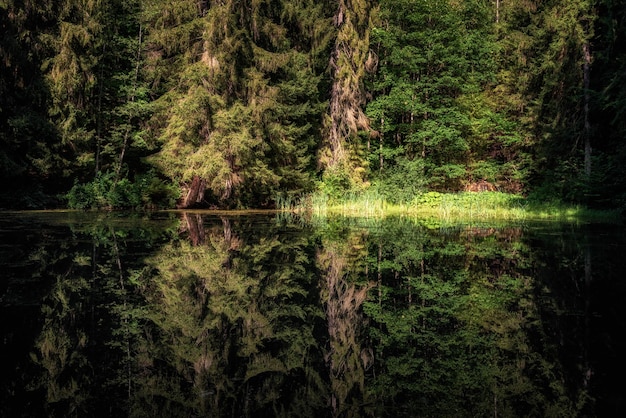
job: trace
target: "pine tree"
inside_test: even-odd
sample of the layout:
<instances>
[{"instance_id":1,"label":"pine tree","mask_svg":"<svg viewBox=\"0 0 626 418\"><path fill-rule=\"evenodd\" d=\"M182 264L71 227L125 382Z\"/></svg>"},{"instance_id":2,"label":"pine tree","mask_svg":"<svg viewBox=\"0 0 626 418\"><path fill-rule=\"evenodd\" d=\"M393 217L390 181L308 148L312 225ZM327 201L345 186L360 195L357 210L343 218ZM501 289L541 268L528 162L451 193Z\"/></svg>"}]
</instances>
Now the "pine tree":
<instances>
[{"instance_id":1,"label":"pine tree","mask_svg":"<svg viewBox=\"0 0 626 418\"><path fill-rule=\"evenodd\" d=\"M590 115L591 110L590 81L593 51L590 47L594 32L594 13L591 1L584 0L572 2L556 0L548 2L534 2L516 1L503 4L500 22L500 44L503 50L502 57L504 63L500 74L501 88L508 102L518 107L518 114L532 150L531 175L533 181L532 188L539 190L545 184L545 193L571 200L582 200L591 174L591 141L592 131Z\"/></svg>"},{"instance_id":2,"label":"pine tree","mask_svg":"<svg viewBox=\"0 0 626 418\"><path fill-rule=\"evenodd\" d=\"M626 133L626 125L624 118L626 107L626 94L624 88L626 81L626 30L626 3L622 0L604 0L596 2L596 19L594 23L594 36L590 41L593 59L589 93L591 100L590 112L591 126L591 136L593 140L593 162L590 186L593 196L593 205L626 208L626 185L623 180L626 176L626 149L623 138Z\"/></svg>"},{"instance_id":3,"label":"pine tree","mask_svg":"<svg viewBox=\"0 0 626 418\"><path fill-rule=\"evenodd\" d=\"M95 165L94 155L97 132L99 80L97 68L99 60L105 47L103 33L105 2L84 2L76 0L65 0L58 4L56 33L49 37L49 42L55 53L46 64L48 82L51 90L52 102L49 110L51 118L58 130L62 144L67 146L74 152L78 167L93 170Z\"/></svg>"}]
</instances>

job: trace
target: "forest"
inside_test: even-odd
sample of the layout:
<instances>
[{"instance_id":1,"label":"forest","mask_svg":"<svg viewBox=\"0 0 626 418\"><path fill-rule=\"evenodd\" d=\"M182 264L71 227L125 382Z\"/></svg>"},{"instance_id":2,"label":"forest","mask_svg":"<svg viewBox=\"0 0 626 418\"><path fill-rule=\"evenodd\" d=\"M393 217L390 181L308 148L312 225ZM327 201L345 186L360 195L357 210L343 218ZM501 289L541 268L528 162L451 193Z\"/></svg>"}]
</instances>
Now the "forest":
<instances>
[{"instance_id":1,"label":"forest","mask_svg":"<svg viewBox=\"0 0 626 418\"><path fill-rule=\"evenodd\" d=\"M569 202L596 208L626 208L626 1L620 0L107 0L0 0L0 208L239 208L271 208L318 193L333 198L372 190L390 202L408 202L424 192L500 191L543 201Z\"/></svg>"}]
</instances>

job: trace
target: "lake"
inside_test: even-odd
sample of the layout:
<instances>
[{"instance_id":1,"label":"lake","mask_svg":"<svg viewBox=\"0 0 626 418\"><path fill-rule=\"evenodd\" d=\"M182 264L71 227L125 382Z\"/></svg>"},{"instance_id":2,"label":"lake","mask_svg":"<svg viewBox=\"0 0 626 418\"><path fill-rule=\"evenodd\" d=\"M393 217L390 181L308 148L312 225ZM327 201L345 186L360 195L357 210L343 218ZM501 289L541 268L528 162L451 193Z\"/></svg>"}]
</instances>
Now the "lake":
<instances>
[{"instance_id":1,"label":"lake","mask_svg":"<svg viewBox=\"0 0 626 418\"><path fill-rule=\"evenodd\" d=\"M623 225L528 222L513 224L444 224L436 220L331 218L314 220L266 213L159 212L147 215L68 212L14 213L0 213L0 359L0 416L222 417L604 417L625 416L626 374L626 230Z\"/></svg>"}]
</instances>

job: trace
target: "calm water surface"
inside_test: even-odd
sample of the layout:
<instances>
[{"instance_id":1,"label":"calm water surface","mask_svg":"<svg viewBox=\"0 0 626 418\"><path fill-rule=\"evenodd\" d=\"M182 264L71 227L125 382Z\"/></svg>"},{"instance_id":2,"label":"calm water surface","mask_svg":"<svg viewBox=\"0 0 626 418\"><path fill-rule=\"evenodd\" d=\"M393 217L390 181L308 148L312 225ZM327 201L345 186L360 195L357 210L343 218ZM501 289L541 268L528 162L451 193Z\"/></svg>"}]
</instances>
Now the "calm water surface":
<instances>
[{"instance_id":1,"label":"calm water surface","mask_svg":"<svg viewBox=\"0 0 626 418\"><path fill-rule=\"evenodd\" d=\"M86 417L90 416L133 417L276 417L626 417L626 358L626 229L621 225L529 223L513 225L451 225L396 219L381 221L335 219L315 222L264 215L227 215L188 213L159 213L148 216L59 212L55 213L0 213L0 416Z\"/></svg>"}]
</instances>

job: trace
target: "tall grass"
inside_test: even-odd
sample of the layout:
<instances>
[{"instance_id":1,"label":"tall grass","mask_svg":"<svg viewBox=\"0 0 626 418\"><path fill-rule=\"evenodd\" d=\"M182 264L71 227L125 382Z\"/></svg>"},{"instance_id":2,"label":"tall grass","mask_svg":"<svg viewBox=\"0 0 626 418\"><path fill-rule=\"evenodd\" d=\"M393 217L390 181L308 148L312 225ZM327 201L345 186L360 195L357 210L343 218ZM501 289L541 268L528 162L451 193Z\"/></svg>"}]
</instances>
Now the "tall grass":
<instances>
[{"instance_id":1,"label":"tall grass","mask_svg":"<svg viewBox=\"0 0 626 418\"><path fill-rule=\"evenodd\" d=\"M397 204L388 203L385 199L374 191L365 191L358 193L349 192L339 199L334 199L319 192L306 197L297 208L298 211L305 212L317 217L325 217L333 215L380 218L391 215L421 218L437 218L443 220L465 220L469 221L492 220L519 220L542 219L565 220L590 219L614 219L618 213L607 211L593 211L580 206L563 204L558 202L540 202L528 200L522 196L497 192L472 192L450 193L428 192L417 195L409 202Z\"/></svg>"}]
</instances>

